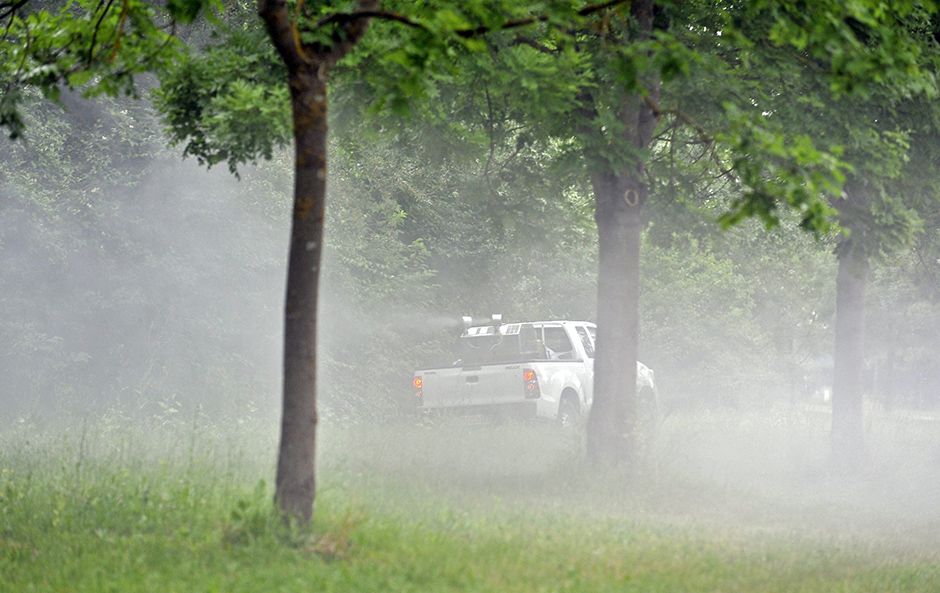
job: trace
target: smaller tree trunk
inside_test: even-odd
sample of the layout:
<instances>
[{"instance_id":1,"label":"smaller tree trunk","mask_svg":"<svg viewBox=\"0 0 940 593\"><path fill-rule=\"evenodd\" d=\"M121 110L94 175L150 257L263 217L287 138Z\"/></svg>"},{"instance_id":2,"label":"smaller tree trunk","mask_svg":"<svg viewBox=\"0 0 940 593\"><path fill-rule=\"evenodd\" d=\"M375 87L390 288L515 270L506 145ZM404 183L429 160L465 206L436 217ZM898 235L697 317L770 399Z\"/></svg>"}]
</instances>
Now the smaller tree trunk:
<instances>
[{"instance_id":1,"label":"smaller tree trunk","mask_svg":"<svg viewBox=\"0 0 940 593\"><path fill-rule=\"evenodd\" d=\"M884 406L887 412L893 410L895 404L896 386L896 356L898 348L898 342L897 331L896 328L888 339L888 352L881 375L880 396L882 397Z\"/></svg>"},{"instance_id":2,"label":"smaller tree trunk","mask_svg":"<svg viewBox=\"0 0 940 593\"><path fill-rule=\"evenodd\" d=\"M864 343L865 327L865 292L869 266L867 257L861 244L850 238L841 243L838 252L838 268L836 284L836 310L831 442L833 463L838 469L848 470L856 467L865 460L863 406Z\"/></svg>"},{"instance_id":3,"label":"smaller tree trunk","mask_svg":"<svg viewBox=\"0 0 940 593\"><path fill-rule=\"evenodd\" d=\"M286 0L259 0L258 11L265 24L271 41L287 68L291 97L295 151L295 181L285 309L284 367L282 422L276 480L275 502L286 518L306 526L312 517L315 491L315 446L317 417L316 394L316 338L320 264L323 240L327 169L327 82L329 69L353 48L365 33L369 23L369 18L354 19L335 33L329 43L304 43L297 23L293 21ZM375 10L379 0L357 0L356 5L360 11Z\"/></svg>"},{"instance_id":4,"label":"smaller tree trunk","mask_svg":"<svg viewBox=\"0 0 940 593\"><path fill-rule=\"evenodd\" d=\"M295 139L295 183L285 309L283 408L280 445L276 478L276 503L284 515L302 525L308 524L312 516L315 491L315 443L317 418L316 399L316 373L317 367L316 344L317 309L325 207L327 166L327 82L324 70L312 64L292 72L290 83Z\"/></svg>"}]
</instances>

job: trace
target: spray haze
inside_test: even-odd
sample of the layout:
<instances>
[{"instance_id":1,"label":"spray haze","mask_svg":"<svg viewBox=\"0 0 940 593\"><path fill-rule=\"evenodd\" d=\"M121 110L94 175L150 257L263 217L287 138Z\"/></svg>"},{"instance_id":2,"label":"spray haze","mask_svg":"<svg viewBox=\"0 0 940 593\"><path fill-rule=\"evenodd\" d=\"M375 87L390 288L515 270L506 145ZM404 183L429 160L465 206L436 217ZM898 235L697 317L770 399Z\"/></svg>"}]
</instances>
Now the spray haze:
<instances>
[{"instance_id":1,"label":"spray haze","mask_svg":"<svg viewBox=\"0 0 940 593\"><path fill-rule=\"evenodd\" d=\"M330 187L320 330L321 475L326 492L395 492L373 508L480 513L539 513L586 522L675 526L745 538L759 534L916 552L934 560L940 552L940 302L935 241L921 241L873 263L864 361L864 461L856 471L844 472L830 458L836 262L833 237L815 242L788 216L771 232L755 222L721 233L712 222L733 197L726 188L702 203L650 201L643 238L640 359L656 372L663 414L646 436L642 460L627 472L600 472L584 463L584 432L563 432L552 422L423 414L415 405L410 382L414 369L452 365L463 314L502 313L507 321L596 318L597 241L585 188L563 171L545 170L528 151L482 183L487 150L471 144L432 160L393 141L339 136ZM39 433L36 448L58 455L62 443L84 463L113 459L173 462L210 471L220 467L239 485L270 474L279 412L284 282L289 216L289 154L242 170L239 181L217 168L208 172L164 149L159 125L146 108L108 100L60 113L36 106L29 123L33 139L0 157L1 376L0 431L11 451Z\"/></svg>"},{"instance_id":2,"label":"spray haze","mask_svg":"<svg viewBox=\"0 0 940 593\"><path fill-rule=\"evenodd\" d=\"M14 140L0 154L0 593L41 590L212 591L757 591L769 593L940 591L940 211L938 188L940 7L931 2L667 2L659 0L546 2L381 1L224 3L206 0L33 2L0 0L0 128Z\"/></svg>"}]
</instances>

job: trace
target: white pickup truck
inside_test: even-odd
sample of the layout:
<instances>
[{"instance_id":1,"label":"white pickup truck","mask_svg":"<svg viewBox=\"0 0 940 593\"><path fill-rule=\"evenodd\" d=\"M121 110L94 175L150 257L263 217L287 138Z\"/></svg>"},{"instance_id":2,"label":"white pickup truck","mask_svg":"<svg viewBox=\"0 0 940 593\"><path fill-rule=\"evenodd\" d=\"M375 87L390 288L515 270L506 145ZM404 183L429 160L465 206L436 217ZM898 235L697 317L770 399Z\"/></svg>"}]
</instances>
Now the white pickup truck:
<instances>
[{"instance_id":1,"label":"white pickup truck","mask_svg":"<svg viewBox=\"0 0 940 593\"><path fill-rule=\"evenodd\" d=\"M461 413L514 412L556 421L563 426L573 426L589 411L593 398L593 364L596 327L593 323L580 321L533 321L467 327L458 341L456 360L451 367L416 371L413 378L414 398L418 408L429 411L449 411ZM658 406L653 371L637 361L637 389L645 408Z\"/></svg>"}]
</instances>

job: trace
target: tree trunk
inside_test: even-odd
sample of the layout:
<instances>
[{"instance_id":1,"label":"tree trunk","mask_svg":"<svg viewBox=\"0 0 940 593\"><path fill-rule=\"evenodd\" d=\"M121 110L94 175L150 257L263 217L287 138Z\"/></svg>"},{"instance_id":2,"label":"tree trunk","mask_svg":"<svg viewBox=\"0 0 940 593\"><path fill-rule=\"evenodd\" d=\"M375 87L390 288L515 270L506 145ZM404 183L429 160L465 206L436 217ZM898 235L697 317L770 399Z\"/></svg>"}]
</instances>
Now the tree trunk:
<instances>
[{"instance_id":1,"label":"tree trunk","mask_svg":"<svg viewBox=\"0 0 940 593\"><path fill-rule=\"evenodd\" d=\"M883 399L883 404L886 411L892 411L895 405L896 387L897 383L896 378L896 355L899 348L898 337L896 326L888 339L888 352L881 376L880 395Z\"/></svg>"},{"instance_id":2,"label":"tree trunk","mask_svg":"<svg viewBox=\"0 0 940 593\"><path fill-rule=\"evenodd\" d=\"M639 332L639 270L640 262L641 208L648 190L637 175L624 181L611 174L595 174L592 180L596 201L595 215L598 229L599 251L597 323L597 344L594 363L595 367L594 399L588 423L588 454L592 461L609 466L632 467L636 448L637 409L636 384Z\"/></svg>"},{"instance_id":3,"label":"tree trunk","mask_svg":"<svg viewBox=\"0 0 940 593\"><path fill-rule=\"evenodd\" d=\"M593 403L588 421L587 450L589 458L596 463L628 470L634 467L637 451L637 359L639 347L640 242L642 226L641 212L648 195L643 157L634 156L616 165L600 155L588 159L593 169L591 180L595 196L599 251L597 321L597 344L594 363L595 377ZM636 93L626 93L618 113L624 128L622 141L640 154L648 148L660 115L653 107L659 99L660 81L654 71L644 76L645 98ZM655 0L636 0L630 4L631 23L624 28L621 42L627 44L648 39L654 29ZM596 110L590 107L588 116L596 121Z\"/></svg>"},{"instance_id":4,"label":"tree trunk","mask_svg":"<svg viewBox=\"0 0 940 593\"><path fill-rule=\"evenodd\" d=\"M831 439L833 462L838 469L851 469L858 466L865 458L863 426L863 384L865 317L864 303L868 269L868 259L860 242L849 238L840 243L838 254L838 268L836 284L836 310Z\"/></svg>"},{"instance_id":5,"label":"tree trunk","mask_svg":"<svg viewBox=\"0 0 940 593\"><path fill-rule=\"evenodd\" d=\"M259 0L258 9L272 43L286 65L291 96L295 151L295 181L285 309L284 368L282 421L276 480L275 502L285 518L301 525L310 524L315 494L315 450L317 417L316 396L316 336L320 265L323 239L327 170L327 82L329 69L353 48L365 33L369 23L369 18L355 19L343 25L333 33L328 43L304 43L297 23L293 21L286 0ZM357 0L358 10L374 10L378 5L378 0Z\"/></svg>"},{"instance_id":6,"label":"tree trunk","mask_svg":"<svg viewBox=\"0 0 940 593\"><path fill-rule=\"evenodd\" d=\"M308 524L312 516L315 491L315 442L317 418L316 401L316 337L319 276L323 237L327 167L327 83L324 71L313 64L292 72L290 83L294 128L295 152L295 181L286 293L283 373L283 411L276 481L276 502L284 515L302 524Z\"/></svg>"}]
</instances>

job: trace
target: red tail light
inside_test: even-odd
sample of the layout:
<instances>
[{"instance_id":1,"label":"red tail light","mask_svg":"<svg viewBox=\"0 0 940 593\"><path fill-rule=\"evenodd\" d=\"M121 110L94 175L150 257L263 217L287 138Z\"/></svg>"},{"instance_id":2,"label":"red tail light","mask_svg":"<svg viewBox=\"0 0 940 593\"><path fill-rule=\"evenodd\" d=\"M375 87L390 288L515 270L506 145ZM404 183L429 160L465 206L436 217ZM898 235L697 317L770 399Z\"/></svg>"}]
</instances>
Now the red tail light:
<instances>
[{"instance_id":1,"label":"red tail light","mask_svg":"<svg viewBox=\"0 0 940 593\"><path fill-rule=\"evenodd\" d=\"M525 397L528 399L536 399L540 397L540 389L536 372L532 369L523 369L523 376L525 387Z\"/></svg>"},{"instance_id":2,"label":"red tail light","mask_svg":"<svg viewBox=\"0 0 940 593\"><path fill-rule=\"evenodd\" d=\"M423 378L420 376L414 376L412 381L415 392L416 403L420 406L423 405Z\"/></svg>"}]
</instances>

